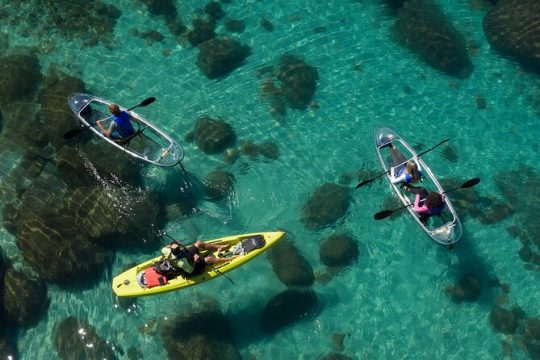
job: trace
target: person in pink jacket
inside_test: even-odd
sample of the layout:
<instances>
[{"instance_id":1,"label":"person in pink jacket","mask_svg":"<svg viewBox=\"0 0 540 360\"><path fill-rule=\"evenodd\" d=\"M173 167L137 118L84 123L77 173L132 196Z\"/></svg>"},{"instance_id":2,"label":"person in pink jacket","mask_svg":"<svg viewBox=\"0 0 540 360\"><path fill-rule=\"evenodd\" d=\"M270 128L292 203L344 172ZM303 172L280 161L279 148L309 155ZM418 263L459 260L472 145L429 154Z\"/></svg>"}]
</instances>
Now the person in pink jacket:
<instances>
[{"instance_id":1,"label":"person in pink jacket","mask_svg":"<svg viewBox=\"0 0 540 360\"><path fill-rule=\"evenodd\" d=\"M434 215L439 215L443 210L445 206L444 198L440 193L436 192L430 192L422 187L418 187L406 186L405 188L408 192L416 194L415 201L413 206L413 210L418 213L420 218L422 222L426 223L429 218Z\"/></svg>"}]
</instances>

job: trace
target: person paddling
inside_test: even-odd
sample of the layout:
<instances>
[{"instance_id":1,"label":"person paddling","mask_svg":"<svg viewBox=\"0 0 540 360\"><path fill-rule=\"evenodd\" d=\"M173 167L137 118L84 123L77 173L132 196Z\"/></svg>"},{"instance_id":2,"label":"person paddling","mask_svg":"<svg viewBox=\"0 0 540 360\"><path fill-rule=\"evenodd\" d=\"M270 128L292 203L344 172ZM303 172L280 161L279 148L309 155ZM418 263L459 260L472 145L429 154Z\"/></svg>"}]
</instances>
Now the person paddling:
<instances>
[{"instance_id":1,"label":"person paddling","mask_svg":"<svg viewBox=\"0 0 540 360\"><path fill-rule=\"evenodd\" d=\"M169 259L175 268L184 272L189 275L196 275L203 272L206 264L210 265L229 262L238 257L239 255L220 258L215 257L211 254L202 257L199 250L222 251L230 245L215 245L200 241L197 241L192 245L186 248L177 241L175 240L168 245L162 248L161 252L165 258Z\"/></svg>"},{"instance_id":2,"label":"person paddling","mask_svg":"<svg viewBox=\"0 0 540 360\"><path fill-rule=\"evenodd\" d=\"M430 192L422 187L414 187L406 185L405 190L416 195L413 207L413 210L419 214L420 220L425 224L430 217L436 215L440 215L443 210L444 210L445 204L443 196L437 192Z\"/></svg>"},{"instance_id":3,"label":"person paddling","mask_svg":"<svg viewBox=\"0 0 540 360\"><path fill-rule=\"evenodd\" d=\"M389 145L385 145L390 147L390 153L392 160L394 166L390 168L390 181L394 184L401 183L408 184L416 182L420 180L422 175L420 166L417 159L407 161L401 152L391 143L387 144ZM396 174L396 168L398 169Z\"/></svg>"},{"instance_id":4,"label":"person paddling","mask_svg":"<svg viewBox=\"0 0 540 360\"><path fill-rule=\"evenodd\" d=\"M135 133L134 129L131 123L131 118L129 114L125 111L121 111L117 104L110 104L108 107L109 111L112 115L112 120L108 129L106 129L101 120L95 121L104 135L110 138L120 140L128 138Z\"/></svg>"}]
</instances>

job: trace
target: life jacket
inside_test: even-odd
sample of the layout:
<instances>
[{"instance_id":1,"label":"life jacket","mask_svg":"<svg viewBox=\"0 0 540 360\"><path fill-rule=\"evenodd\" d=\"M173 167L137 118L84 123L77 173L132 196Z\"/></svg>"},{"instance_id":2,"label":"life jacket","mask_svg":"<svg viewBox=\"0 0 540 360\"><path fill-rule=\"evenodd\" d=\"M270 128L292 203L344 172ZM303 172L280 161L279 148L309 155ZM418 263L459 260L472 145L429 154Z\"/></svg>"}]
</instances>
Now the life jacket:
<instances>
[{"instance_id":1,"label":"life jacket","mask_svg":"<svg viewBox=\"0 0 540 360\"><path fill-rule=\"evenodd\" d=\"M170 246L165 246L161 251L165 259L169 260L171 264L175 269L180 270L188 274L192 273L194 269L193 262L193 255L183 247L179 246L175 248L171 248Z\"/></svg>"},{"instance_id":2,"label":"life jacket","mask_svg":"<svg viewBox=\"0 0 540 360\"><path fill-rule=\"evenodd\" d=\"M124 110L117 115L113 116L113 120L117 125L117 129L120 134L122 138L126 138L133 134L135 132L131 123L130 117Z\"/></svg>"}]
</instances>

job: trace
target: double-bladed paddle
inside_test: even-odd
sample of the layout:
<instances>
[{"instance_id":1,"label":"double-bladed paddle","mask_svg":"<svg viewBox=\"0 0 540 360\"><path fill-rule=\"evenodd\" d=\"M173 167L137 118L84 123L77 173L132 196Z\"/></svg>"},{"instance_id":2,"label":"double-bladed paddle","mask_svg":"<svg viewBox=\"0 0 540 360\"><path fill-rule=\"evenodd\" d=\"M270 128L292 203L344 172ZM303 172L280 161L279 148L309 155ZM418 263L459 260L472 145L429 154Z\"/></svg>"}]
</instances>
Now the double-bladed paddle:
<instances>
[{"instance_id":1,"label":"double-bladed paddle","mask_svg":"<svg viewBox=\"0 0 540 360\"><path fill-rule=\"evenodd\" d=\"M82 132L83 131L95 125L95 123L93 124L87 125L74 129L70 130L63 135L63 138L67 140L72 138L76 136ZM125 111L129 111L139 107L143 107L148 105L154 102L156 99L155 97L151 97L144 100L139 104L128 109ZM102 120L110 119L109 118L113 116L110 116Z\"/></svg>"},{"instance_id":2,"label":"double-bladed paddle","mask_svg":"<svg viewBox=\"0 0 540 360\"><path fill-rule=\"evenodd\" d=\"M357 189L364 185L369 183L389 173L391 171L389 170L388 170L383 173L373 178L365 180L358 184L355 188ZM448 138L444 140L435 145L430 148L423 151L419 153L416 157L419 157L424 154L432 150L446 142L450 140L449 138Z\"/></svg>"},{"instance_id":3,"label":"double-bladed paddle","mask_svg":"<svg viewBox=\"0 0 540 360\"><path fill-rule=\"evenodd\" d=\"M386 218L396 212L414 205L414 203L410 203L412 204L409 204L393 210L384 210L375 214L374 217L375 220L380 220ZM480 178L474 178L469 180L468 180L461 185L450 190L446 191L441 194L446 194L459 189L463 189L472 187L476 185L480 182Z\"/></svg>"}]
</instances>

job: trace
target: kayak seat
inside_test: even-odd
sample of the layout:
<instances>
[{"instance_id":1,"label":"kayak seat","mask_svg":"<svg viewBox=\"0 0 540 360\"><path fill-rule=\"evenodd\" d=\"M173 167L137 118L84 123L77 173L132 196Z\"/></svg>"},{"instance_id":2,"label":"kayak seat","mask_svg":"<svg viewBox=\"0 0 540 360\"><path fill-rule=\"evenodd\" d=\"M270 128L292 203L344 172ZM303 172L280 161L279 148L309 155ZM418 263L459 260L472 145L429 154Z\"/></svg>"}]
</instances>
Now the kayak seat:
<instances>
[{"instance_id":1,"label":"kayak seat","mask_svg":"<svg viewBox=\"0 0 540 360\"><path fill-rule=\"evenodd\" d=\"M140 128L131 135L126 138L121 138L113 140L117 143L126 147L129 146L130 141L135 137L143 134L143 133L146 128Z\"/></svg>"},{"instance_id":2,"label":"kayak seat","mask_svg":"<svg viewBox=\"0 0 540 360\"><path fill-rule=\"evenodd\" d=\"M266 242L263 235L256 235L252 236L242 239L241 244L243 254L246 254L256 249L263 248L266 244Z\"/></svg>"}]
</instances>

